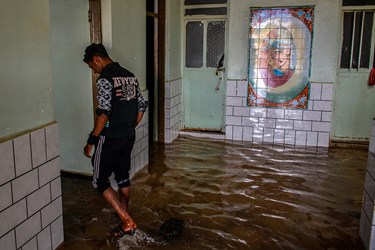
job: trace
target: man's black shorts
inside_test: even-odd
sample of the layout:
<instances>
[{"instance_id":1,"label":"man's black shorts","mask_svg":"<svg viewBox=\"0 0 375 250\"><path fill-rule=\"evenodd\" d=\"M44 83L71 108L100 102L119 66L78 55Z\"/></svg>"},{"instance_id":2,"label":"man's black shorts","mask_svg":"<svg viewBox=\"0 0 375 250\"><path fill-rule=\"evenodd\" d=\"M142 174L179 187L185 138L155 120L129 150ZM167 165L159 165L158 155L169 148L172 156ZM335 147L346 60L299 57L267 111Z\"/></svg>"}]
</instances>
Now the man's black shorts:
<instances>
[{"instance_id":1,"label":"man's black shorts","mask_svg":"<svg viewBox=\"0 0 375 250\"><path fill-rule=\"evenodd\" d=\"M92 158L93 172L93 185L99 192L103 192L110 187L110 183L109 178L113 171L117 183L119 188L127 187L130 186L129 172L131 165L131 153L135 140L135 136L117 137L108 137L100 135L99 137L99 141L95 148L94 154Z\"/></svg>"}]
</instances>

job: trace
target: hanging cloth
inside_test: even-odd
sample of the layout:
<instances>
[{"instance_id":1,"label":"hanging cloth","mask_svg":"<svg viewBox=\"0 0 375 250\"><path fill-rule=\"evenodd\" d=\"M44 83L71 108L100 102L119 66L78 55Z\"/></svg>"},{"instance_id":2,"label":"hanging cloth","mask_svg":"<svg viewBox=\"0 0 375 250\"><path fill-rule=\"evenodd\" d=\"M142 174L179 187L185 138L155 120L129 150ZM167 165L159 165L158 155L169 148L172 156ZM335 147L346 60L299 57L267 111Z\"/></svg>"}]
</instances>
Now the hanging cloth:
<instances>
[{"instance_id":1,"label":"hanging cloth","mask_svg":"<svg viewBox=\"0 0 375 250\"><path fill-rule=\"evenodd\" d=\"M369 86L374 86L375 84L375 68L372 68L370 74L369 79L369 83L368 81Z\"/></svg>"}]
</instances>

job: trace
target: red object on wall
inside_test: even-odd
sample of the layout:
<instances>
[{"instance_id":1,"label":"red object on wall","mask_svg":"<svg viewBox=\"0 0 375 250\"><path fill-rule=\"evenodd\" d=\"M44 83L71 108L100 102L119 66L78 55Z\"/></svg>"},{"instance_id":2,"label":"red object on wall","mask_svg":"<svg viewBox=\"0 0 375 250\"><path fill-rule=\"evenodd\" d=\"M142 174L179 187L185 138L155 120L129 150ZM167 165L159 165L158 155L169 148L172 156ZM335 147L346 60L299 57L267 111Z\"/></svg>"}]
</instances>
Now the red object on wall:
<instances>
[{"instance_id":1,"label":"red object on wall","mask_svg":"<svg viewBox=\"0 0 375 250\"><path fill-rule=\"evenodd\" d=\"M375 84L375 68L372 68L371 73L370 71L369 82L369 86L374 86Z\"/></svg>"}]
</instances>

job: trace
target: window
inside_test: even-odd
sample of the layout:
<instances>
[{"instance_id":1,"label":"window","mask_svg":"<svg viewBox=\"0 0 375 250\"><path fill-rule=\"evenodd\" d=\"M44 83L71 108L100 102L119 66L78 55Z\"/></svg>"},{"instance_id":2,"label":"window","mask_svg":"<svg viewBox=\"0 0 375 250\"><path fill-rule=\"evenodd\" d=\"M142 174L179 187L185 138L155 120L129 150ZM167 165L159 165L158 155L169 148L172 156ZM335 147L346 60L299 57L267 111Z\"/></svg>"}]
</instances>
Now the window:
<instances>
[{"instance_id":1,"label":"window","mask_svg":"<svg viewBox=\"0 0 375 250\"><path fill-rule=\"evenodd\" d=\"M373 62L372 58L371 53L374 48L371 47L373 43L372 39L374 16L374 10L361 10L359 11L345 11L343 14L343 31L342 42L341 55L340 68L348 69L352 69L369 68L373 67Z\"/></svg>"}]
</instances>

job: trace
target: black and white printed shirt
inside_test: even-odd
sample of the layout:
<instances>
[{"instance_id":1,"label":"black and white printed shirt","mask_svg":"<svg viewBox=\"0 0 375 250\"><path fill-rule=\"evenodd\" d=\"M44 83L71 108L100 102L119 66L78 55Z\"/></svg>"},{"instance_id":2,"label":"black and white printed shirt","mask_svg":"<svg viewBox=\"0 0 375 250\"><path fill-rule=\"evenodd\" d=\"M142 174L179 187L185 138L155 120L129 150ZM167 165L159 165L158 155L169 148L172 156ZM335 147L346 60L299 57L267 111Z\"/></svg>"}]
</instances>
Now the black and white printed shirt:
<instances>
[{"instance_id":1,"label":"black and white printed shirt","mask_svg":"<svg viewBox=\"0 0 375 250\"><path fill-rule=\"evenodd\" d=\"M148 103L143 97L140 90L137 78L130 72L122 67L117 63L111 63L103 69L97 81L97 94L98 106L96 111L97 115L105 114L110 118L106 126L102 131L102 135L114 137L131 135L135 135L135 123L138 112L143 112L147 109Z\"/></svg>"}]
</instances>

